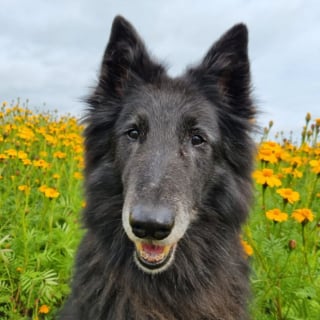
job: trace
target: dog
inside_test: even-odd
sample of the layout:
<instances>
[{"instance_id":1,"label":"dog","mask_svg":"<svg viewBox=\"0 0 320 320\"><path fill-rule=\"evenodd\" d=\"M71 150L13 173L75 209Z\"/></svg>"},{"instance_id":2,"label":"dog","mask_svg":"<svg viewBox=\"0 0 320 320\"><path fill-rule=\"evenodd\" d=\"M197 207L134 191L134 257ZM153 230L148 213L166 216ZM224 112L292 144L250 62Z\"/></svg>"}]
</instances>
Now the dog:
<instances>
[{"instance_id":1,"label":"dog","mask_svg":"<svg viewBox=\"0 0 320 320\"><path fill-rule=\"evenodd\" d=\"M85 193L87 205L82 216L86 232L78 250L71 293L60 314L60 320L237 320L248 319L247 302L249 294L249 266L240 241L241 226L246 221L252 197L252 172L255 148L251 135L255 110L251 92L250 68L248 56L248 32L245 24L237 24L216 41L199 64L188 67L182 76L172 78L167 75L165 67L150 55L134 27L120 15L113 20L110 37L103 57L99 78L93 91L87 100L88 106L85 131Z\"/></svg>"}]
</instances>

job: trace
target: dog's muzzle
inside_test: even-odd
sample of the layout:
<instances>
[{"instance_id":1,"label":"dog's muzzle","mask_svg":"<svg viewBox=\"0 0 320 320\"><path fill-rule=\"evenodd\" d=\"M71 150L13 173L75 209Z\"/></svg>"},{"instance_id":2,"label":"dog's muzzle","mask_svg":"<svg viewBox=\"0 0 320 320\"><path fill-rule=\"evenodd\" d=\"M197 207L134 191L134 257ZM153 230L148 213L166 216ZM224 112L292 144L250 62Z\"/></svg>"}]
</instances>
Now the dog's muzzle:
<instances>
[{"instance_id":1,"label":"dog's muzzle","mask_svg":"<svg viewBox=\"0 0 320 320\"><path fill-rule=\"evenodd\" d=\"M136 252L135 253L135 259L139 267L140 267L147 272L158 272L164 269L171 261L175 250L176 244L163 244L165 240L170 234L174 226L174 215L173 211L166 207L162 206L151 206L138 204L132 208L129 218L129 221L132 232L136 238L135 245Z\"/></svg>"}]
</instances>

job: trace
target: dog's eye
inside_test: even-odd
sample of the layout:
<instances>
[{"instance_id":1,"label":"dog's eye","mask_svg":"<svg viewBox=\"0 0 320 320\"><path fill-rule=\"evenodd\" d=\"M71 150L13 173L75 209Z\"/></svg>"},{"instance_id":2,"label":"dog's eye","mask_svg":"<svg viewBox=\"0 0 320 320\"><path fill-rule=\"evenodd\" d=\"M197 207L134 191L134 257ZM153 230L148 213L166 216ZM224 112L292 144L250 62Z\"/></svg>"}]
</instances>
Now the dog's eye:
<instances>
[{"instance_id":1,"label":"dog's eye","mask_svg":"<svg viewBox=\"0 0 320 320\"><path fill-rule=\"evenodd\" d=\"M138 139L140 134L138 130L136 129L132 129L128 131L127 130L127 134L129 138L133 140L137 140Z\"/></svg>"},{"instance_id":2,"label":"dog's eye","mask_svg":"<svg viewBox=\"0 0 320 320\"><path fill-rule=\"evenodd\" d=\"M205 142L204 138L202 136L198 135L194 135L191 137L191 141L192 145L196 146L200 145Z\"/></svg>"}]
</instances>

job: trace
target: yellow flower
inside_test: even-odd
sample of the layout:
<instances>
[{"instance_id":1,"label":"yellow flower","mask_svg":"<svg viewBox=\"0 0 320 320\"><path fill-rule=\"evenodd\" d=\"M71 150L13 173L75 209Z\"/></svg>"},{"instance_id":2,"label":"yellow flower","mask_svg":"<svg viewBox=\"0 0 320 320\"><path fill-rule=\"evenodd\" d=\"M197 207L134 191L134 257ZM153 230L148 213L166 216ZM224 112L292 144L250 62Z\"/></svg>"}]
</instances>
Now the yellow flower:
<instances>
[{"instance_id":1,"label":"yellow flower","mask_svg":"<svg viewBox=\"0 0 320 320\"><path fill-rule=\"evenodd\" d=\"M29 141L33 141L35 137L35 135L31 129L27 127L21 127L20 129L19 127L18 133L18 137L19 137L24 140Z\"/></svg>"},{"instance_id":2,"label":"yellow flower","mask_svg":"<svg viewBox=\"0 0 320 320\"><path fill-rule=\"evenodd\" d=\"M67 154L66 156L66 153L58 151L54 153L53 156L58 159L62 159L66 158Z\"/></svg>"},{"instance_id":3,"label":"yellow flower","mask_svg":"<svg viewBox=\"0 0 320 320\"><path fill-rule=\"evenodd\" d=\"M303 175L304 174L300 171L296 169L294 169L292 173L292 176L295 178L301 178Z\"/></svg>"},{"instance_id":4,"label":"yellow flower","mask_svg":"<svg viewBox=\"0 0 320 320\"><path fill-rule=\"evenodd\" d=\"M26 152L19 150L21 151L18 151L17 157L21 160L26 159L28 157L27 153L24 153Z\"/></svg>"},{"instance_id":5,"label":"yellow flower","mask_svg":"<svg viewBox=\"0 0 320 320\"><path fill-rule=\"evenodd\" d=\"M50 310L50 308L48 306L44 304L45 305L41 305L39 309L39 313L44 314L48 314Z\"/></svg>"},{"instance_id":6,"label":"yellow flower","mask_svg":"<svg viewBox=\"0 0 320 320\"><path fill-rule=\"evenodd\" d=\"M312 172L317 173L315 174L320 174L320 160L311 160L309 163L312 168Z\"/></svg>"},{"instance_id":7,"label":"yellow flower","mask_svg":"<svg viewBox=\"0 0 320 320\"><path fill-rule=\"evenodd\" d=\"M301 151L306 153L310 153L312 152L312 148L306 143L304 143L300 148Z\"/></svg>"},{"instance_id":8,"label":"yellow flower","mask_svg":"<svg viewBox=\"0 0 320 320\"><path fill-rule=\"evenodd\" d=\"M57 174L53 174L52 178L53 176L53 179L57 179L55 180L60 179L60 175L56 173Z\"/></svg>"},{"instance_id":9,"label":"yellow flower","mask_svg":"<svg viewBox=\"0 0 320 320\"><path fill-rule=\"evenodd\" d=\"M37 167L46 169L50 167L50 164L44 160L42 159L38 160L34 160L33 163L34 166Z\"/></svg>"},{"instance_id":10,"label":"yellow flower","mask_svg":"<svg viewBox=\"0 0 320 320\"><path fill-rule=\"evenodd\" d=\"M25 166L33 164L31 163L33 162L29 159L23 159L22 161Z\"/></svg>"},{"instance_id":11,"label":"yellow flower","mask_svg":"<svg viewBox=\"0 0 320 320\"><path fill-rule=\"evenodd\" d=\"M296 157L292 157L290 160L291 165L295 168L298 167L299 167L304 163L306 158L305 158L298 156L294 156Z\"/></svg>"},{"instance_id":12,"label":"yellow flower","mask_svg":"<svg viewBox=\"0 0 320 320\"><path fill-rule=\"evenodd\" d=\"M74 172L73 176L74 176L75 179L80 180L84 177L83 176L81 172Z\"/></svg>"},{"instance_id":13,"label":"yellow flower","mask_svg":"<svg viewBox=\"0 0 320 320\"><path fill-rule=\"evenodd\" d=\"M276 192L286 201L292 204L297 201L300 200L300 196L298 192L291 190L293 189L287 188L281 188L283 189L278 189Z\"/></svg>"},{"instance_id":14,"label":"yellow flower","mask_svg":"<svg viewBox=\"0 0 320 320\"><path fill-rule=\"evenodd\" d=\"M18 185L18 190L22 191L27 194L30 193L30 186L24 185L20 185L19 187Z\"/></svg>"},{"instance_id":15,"label":"yellow flower","mask_svg":"<svg viewBox=\"0 0 320 320\"><path fill-rule=\"evenodd\" d=\"M37 189L45 195L45 197L46 197L51 199L56 198L61 194L54 188L47 187L46 185L43 185L41 186Z\"/></svg>"},{"instance_id":16,"label":"yellow flower","mask_svg":"<svg viewBox=\"0 0 320 320\"><path fill-rule=\"evenodd\" d=\"M8 156L4 154L0 154L0 161L3 160L7 159L8 157Z\"/></svg>"},{"instance_id":17,"label":"yellow flower","mask_svg":"<svg viewBox=\"0 0 320 320\"><path fill-rule=\"evenodd\" d=\"M44 135L44 136L47 143L51 145L56 146L57 144L56 138L51 135L47 134Z\"/></svg>"},{"instance_id":18,"label":"yellow flower","mask_svg":"<svg viewBox=\"0 0 320 320\"><path fill-rule=\"evenodd\" d=\"M253 177L259 185L260 184L261 184L265 186L271 186L269 187L280 186L281 184L281 182L279 178L275 175L274 174L272 169L264 169L262 170L257 170L253 172Z\"/></svg>"},{"instance_id":19,"label":"yellow flower","mask_svg":"<svg viewBox=\"0 0 320 320\"><path fill-rule=\"evenodd\" d=\"M282 222L287 220L288 218L288 214L281 212L281 210L277 208L270 210L266 212L266 217L270 220L278 222Z\"/></svg>"},{"instance_id":20,"label":"yellow flower","mask_svg":"<svg viewBox=\"0 0 320 320\"><path fill-rule=\"evenodd\" d=\"M253 249L251 245L246 241L242 239L241 238L241 243L244 251L247 256L252 256L253 254Z\"/></svg>"},{"instance_id":21,"label":"yellow flower","mask_svg":"<svg viewBox=\"0 0 320 320\"><path fill-rule=\"evenodd\" d=\"M291 152L296 150L296 146L295 146L287 141L285 143L285 149Z\"/></svg>"},{"instance_id":22,"label":"yellow flower","mask_svg":"<svg viewBox=\"0 0 320 320\"><path fill-rule=\"evenodd\" d=\"M46 185L42 185L37 189L41 192L44 193L48 187Z\"/></svg>"},{"instance_id":23,"label":"yellow flower","mask_svg":"<svg viewBox=\"0 0 320 320\"><path fill-rule=\"evenodd\" d=\"M81 144L77 144L79 145L75 145L73 148L73 149L75 153L79 153L82 154L83 152L83 148Z\"/></svg>"},{"instance_id":24,"label":"yellow flower","mask_svg":"<svg viewBox=\"0 0 320 320\"><path fill-rule=\"evenodd\" d=\"M258 154L258 159L267 162L269 162L273 164L277 162L278 160L276 153L279 154L281 150L281 146L280 145L276 143L271 141L266 141L268 142L265 142L260 146Z\"/></svg>"},{"instance_id":25,"label":"yellow flower","mask_svg":"<svg viewBox=\"0 0 320 320\"><path fill-rule=\"evenodd\" d=\"M301 208L303 209L298 209L293 212L292 217L294 219L300 223L304 224L308 222L309 221L313 221L314 217L314 216L311 210L306 208Z\"/></svg>"},{"instance_id":26,"label":"yellow flower","mask_svg":"<svg viewBox=\"0 0 320 320\"><path fill-rule=\"evenodd\" d=\"M11 158L15 158L17 156L18 152L16 150L12 149L9 149L4 152Z\"/></svg>"},{"instance_id":27,"label":"yellow flower","mask_svg":"<svg viewBox=\"0 0 320 320\"><path fill-rule=\"evenodd\" d=\"M57 198L60 194L56 189L52 188L46 188L44 192L44 194L47 198L54 199L52 198Z\"/></svg>"},{"instance_id":28,"label":"yellow flower","mask_svg":"<svg viewBox=\"0 0 320 320\"><path fill-rule=\"evenodd\" d=\"M290 168L292 167L286 167L288 168L283 168L281 169L284 174L290 174L295 178L301 178L303 175L304 174L300 171L296 169Z\"/></svg>"}]
</instances>

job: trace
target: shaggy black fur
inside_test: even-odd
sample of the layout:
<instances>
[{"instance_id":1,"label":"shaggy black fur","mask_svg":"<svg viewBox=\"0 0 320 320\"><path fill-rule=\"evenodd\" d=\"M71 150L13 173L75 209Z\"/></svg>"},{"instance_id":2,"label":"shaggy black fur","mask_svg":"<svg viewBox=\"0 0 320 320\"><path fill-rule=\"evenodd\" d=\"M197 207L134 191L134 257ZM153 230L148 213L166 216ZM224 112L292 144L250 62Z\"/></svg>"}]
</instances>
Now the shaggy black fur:
<instances>
[{"instance_id":1,"label":"shaggy black fur","mask_svg":"<svg viewBox=\"0 0 320 320\"><path fill-rule=\"evenodd\" d=\"M241 227L247 216L251 197L251 175L254 147L249 136L255 111L250 95L250 76L247 49L248 36L245 25L236 25L214 44L200 64L187 70L183 76L173 79L168 77L164 67L150 58L143 43L131 25L123 17L116 17L113 23L110 39L104 55L98 84L88 100L90 108L87 116L85 133L86 179L85 185L87 206L84 212L84 224L87 230L78 252L71 294L59 318L65 320L221 320L248 319L246 307L248 292L248 266L239 239ZM123 228L122 213L124 202L133 183L135 190L135 198L164 203L173 208L182 202L190 220L187 230L178 242L173 262L165 271L155 274L150 274L140 270L133 259L134 245ZM144 118L144 125L138 124L141 135L139 142L127 141L125 124L132 118ZM164 169L164 180L156 195L145 188L155 170L157 176ZM197 124L201 129L195 133L204 137L205 142L195 147L189 143L189 132ZM150 169L158 150L161 154L155 169Z\"/></svg>"}]
</instances>

